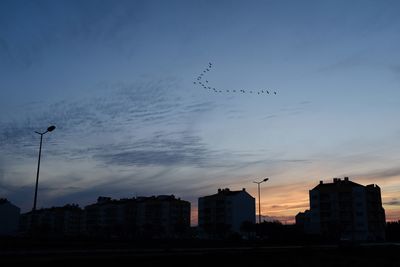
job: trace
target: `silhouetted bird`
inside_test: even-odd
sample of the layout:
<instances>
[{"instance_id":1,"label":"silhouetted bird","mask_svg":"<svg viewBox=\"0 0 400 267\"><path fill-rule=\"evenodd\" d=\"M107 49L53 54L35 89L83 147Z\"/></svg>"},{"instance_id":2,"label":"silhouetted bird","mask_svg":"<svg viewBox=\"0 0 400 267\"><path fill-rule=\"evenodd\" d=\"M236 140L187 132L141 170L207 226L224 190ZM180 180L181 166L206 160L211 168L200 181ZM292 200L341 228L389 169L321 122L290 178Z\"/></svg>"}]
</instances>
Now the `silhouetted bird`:
<instances>
[{"instance_id":1,"label":"silhouetted bird","mask_svg":"<svg viewBox=\"0 0 400 267\"><path fill-rule=\"evenodd\" d=\"M212 63L210 62L209 62L207 67L203 69L203 70L199 75L197 78L197 81L193 81L193 84L198 84L205 89L213 90L216 93L234 93L239 92L245 94L254 94L252 93L259 95L264 93L277 95L277 91L261 90L257 91L251 90L247 90L247 93L245 89L236 90L232 89L220 89L213 87L207 85L211 85L209 81L207 79L203 84L202 80L208 71L210 71L212 67Z\"/></svg>"}]
</instances>

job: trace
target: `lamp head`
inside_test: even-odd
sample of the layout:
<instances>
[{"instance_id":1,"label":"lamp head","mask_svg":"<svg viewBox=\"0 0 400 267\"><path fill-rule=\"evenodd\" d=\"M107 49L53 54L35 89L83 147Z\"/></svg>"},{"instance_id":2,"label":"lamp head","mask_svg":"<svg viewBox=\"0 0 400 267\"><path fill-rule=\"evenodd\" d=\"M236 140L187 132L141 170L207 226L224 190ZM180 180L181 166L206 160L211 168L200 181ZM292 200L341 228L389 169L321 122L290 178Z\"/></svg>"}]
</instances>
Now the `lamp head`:
<instances>
[{"instance_id":1,"label":"lamp head","mask_svg":"<svg viewBox=\"0 0 400 267\"><path fill-rule=\"evenodd\" d=\"M269 178L265 178L263 181L265 182L269 180Z\"/></svg>"},{"instance_id":2,"label":"lamp head","mask_svg":"<svg viewBox=\"0 0 400 267\"><path fill-rule=\"evenodd\" d=\"M56 128L53 124L51 127L50 125L47 129L48 132L54 131L53 130Z\"/></svg>"}]
</instances>

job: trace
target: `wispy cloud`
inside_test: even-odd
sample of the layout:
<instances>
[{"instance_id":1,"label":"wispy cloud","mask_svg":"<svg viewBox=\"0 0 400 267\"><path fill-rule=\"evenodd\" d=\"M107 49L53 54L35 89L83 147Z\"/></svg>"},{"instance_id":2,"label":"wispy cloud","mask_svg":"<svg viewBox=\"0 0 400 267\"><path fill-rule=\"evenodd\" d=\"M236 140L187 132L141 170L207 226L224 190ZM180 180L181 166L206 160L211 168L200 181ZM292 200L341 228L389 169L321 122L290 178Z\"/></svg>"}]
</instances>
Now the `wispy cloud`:
<instances>
[{"instance_id":1,"label":"wispy cloud","mask_svg":"<svg viewBox=\"0 0 400 267\"><path fill-rule=\"evenodd\" d=\"M362 54L354 54L349 56L348 56L326 65L319 68L318 71L323 73L328 72L335 72L348 70L348 69L361 66L368 62L360 55Z\"/></svg>"},{"instance_id":2,"label":"wispy cloud","mask_svg":"<svg viewBox=\"0 0 400 267\"><path fill-rule=\"evenodd\" d=\"M400 206L400 200L398 199L391 199L393 200L382 203L385 205L394 206Z\"/></svg>"},{"instance_id":3,"label":"wispy cloud","mask_svg":"<svg viewBox=\"0 0 400 267\"><path fill-rule=\"evenodd\" d=\"M379 169L371 170L367 172L359 173L358 174L356 173L353 175L351 176L358 177L365 179L373 179L375 180L386 179L400 176L400 167L391 167L393 168Z\"/></svg>"},{"instance_id":4,"label":"wispy cloud","mask_svg":"<svg viewBox=\"0 0 400 267\"><path fill-rule=\"evenodd\" d=\"M34 131L43 129L43 125L53 124L57 126L58 141L67 140L72 136L109 135L114 133L127 134L133 129L138 137L156 125L160 128L171 124L185 126L192 115L213 110L213 102L189 101L183 100L175 90L179 86L174 79L163 79L161 80L126 84L122 83L110 85L98 89L102 94L91 98L87 97L79 100L65 100L50 104L46 111L26 110L27 118L22 120L0 121L1 128L0 133L0 145L11 149L36 146L36 137ZM153 129L150 131L158 131Z\"/></svg>"},{"instance_id":5,"label":"wispy cloud","mask_svg":"<svg viewBox=\"0 0 400 267\"><path fill-rule=\"evenodd\" d=\"M158 135L153 138L149 139L138 140L129 145L121 145L105 147L102 151L98 151L94 156L95 159L105 162L107 164L115 165L136 166L156 165L167 166L179 165L198 166L204 165L212 155L212 151L208 149L206 145L202 143L199 137L189 135L185 133L181 133L181 138L175 139L169 139Z\"/></svg>"},{"instance_id":6,"label":"wispy cloud","mask_svg":"<svg viewBox=\"0 0 400 267\"><path fill-rule=\"evenodd\" d=\"M130 83L106 84L99 88L100 95L85 98L78 100L66 100L50 104L47 110L38 112L27 110L28 118L21 121L1 122L0 139L0 146L9 151L19 151L28 156L32 156L38 144L37 137L33 132L43 128L44 121L57 126L56 137L47 139L52 148L48 153L54 156L61 156L66 159L73 160L84 158L91 158L103 164L125 166L152 166L156 165L165 166L180 165L243 168L256 164L274 163L270 160L260 160L260 155L255 155L253 150L249 155L244 151L217 151L206 144L196 132L191 131L189 126L194 116L211 111L216 108L216 103L209 101L194 100L182 97L177 90L180 86L175 79L168 78L159 80ZM303 159L276 159L272 161L297 162L310 162Z\"/></svg>"},{"instance_id":7,"label":"wispy cloud","mask_svg":"<svg viewBox=\"0 0 400 267\"><path fill-rule=\"evenodd\" d=\"M269 222L278 221L284 224L289 223L287 224L291 223L290 224L294 223L294 216L269 216L263 215L265 216L261 216L261 220L264 221Z\"/></svg>"},{"instance_id":8,"label":"wispy cloud","mask_svg":"<svg viewBox=\"0 0 400 267\"><path fill-rule=\"evenodd\" d=\"M311 101L302 101L296 104L280 108L277 112L270 114L267 115L261 118L264 120L266 120L278 118L291 116L295 116L300 114L306 111L308 107L307 107L310 103L311 105Z\"/></svg>"},{"instance_id":9,"label":"wispy cloud","mask_svg":"<svg viewBox=\"0 0 400 267\"><path fill-rule=\"evenodd\" d=\"M278 210L288 210L292 209L307 208L309 205L307 201L306 203L298 204L293 204L277 205L273 205L272 204L271 209Z\"/></svg>"}]
</instances>

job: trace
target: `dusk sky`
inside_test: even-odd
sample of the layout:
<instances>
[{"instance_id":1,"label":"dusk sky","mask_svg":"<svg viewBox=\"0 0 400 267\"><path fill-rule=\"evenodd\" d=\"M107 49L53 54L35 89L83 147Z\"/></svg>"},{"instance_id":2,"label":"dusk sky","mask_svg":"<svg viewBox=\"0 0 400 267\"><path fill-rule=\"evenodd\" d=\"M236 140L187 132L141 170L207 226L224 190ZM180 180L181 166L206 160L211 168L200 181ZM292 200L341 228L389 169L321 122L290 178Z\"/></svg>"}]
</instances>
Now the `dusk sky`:
<instances>
[{"instance_id":1,"label":"dusk sky","mask_svg":"<svg viewBox=\"0 0 400 267\"><path fill-rule=\"evenodd\" d=\"M292 221L295 215L309 207L308 191L321 181L332 182L333 177L349 176L352 181L362 184L378 184L381 188L387 220L400 220L400 2L383 0L333 1L135 1L107 0L30 1L0 0L0 163L0 197L6 197L25 212L32 208L40 136L34 133L54 124L58 128L44 136L37 208L76 203L82 207L95 202L98 196L117 198L172 194L192 203L192 224L197 224L197 198L216 193L218 188L245 189L257 198L257 185L252 182L269 176L270 181L261 184L262 214L288 222ZM210 62L213 67L205 75L210 83L224 92L218 94L192 83ZM249 94L253 91L268 90L277 94ZM244 89L246 93L231 92Z\"/></svg>"}]
</instances>

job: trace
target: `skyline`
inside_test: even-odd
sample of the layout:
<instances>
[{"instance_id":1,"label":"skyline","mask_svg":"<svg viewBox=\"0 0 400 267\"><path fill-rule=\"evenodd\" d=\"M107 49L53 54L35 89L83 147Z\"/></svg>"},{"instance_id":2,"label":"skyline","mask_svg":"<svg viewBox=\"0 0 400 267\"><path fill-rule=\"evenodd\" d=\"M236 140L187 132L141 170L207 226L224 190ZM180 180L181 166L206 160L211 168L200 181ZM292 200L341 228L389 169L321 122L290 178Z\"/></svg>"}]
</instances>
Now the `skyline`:
<instances>
[{"instance_id":1,"label":"skyline","mask_svg":"<svg viewBox=\"0 0 400 267\"><path fill-rule=\"evenodd\" d=\"M39 140L34 131L41 131L54 124L58 129L44 137L38 197L38 208L64 204L74 201L83 206L94 201L101 195L115 198L169 194L188 200L197 211L197 197L216 193L217 188L246 189L252 196L257 197L257 187L252 181L268 177L269 181L261 186L262 210L263 215L289 220L308 206L308 191L323 180L347 176L353 181L364 185L374 183L381 187L383 204L388 220L400 220L400 152L398 119L400 114L400 68L398 55L400 20L396 12L400 4L395 1L355 1L350 4L345 1L254 1L244 3L239 1L145 1L1 1L0 6L0 129L0 194L27 212L32 206ZM193 81L210 61L214 69L206 75L218 87L237 90L248 88L276 90L279 94L272 96L213 94L194 85Z\"/></svg>"}]
</instances>

